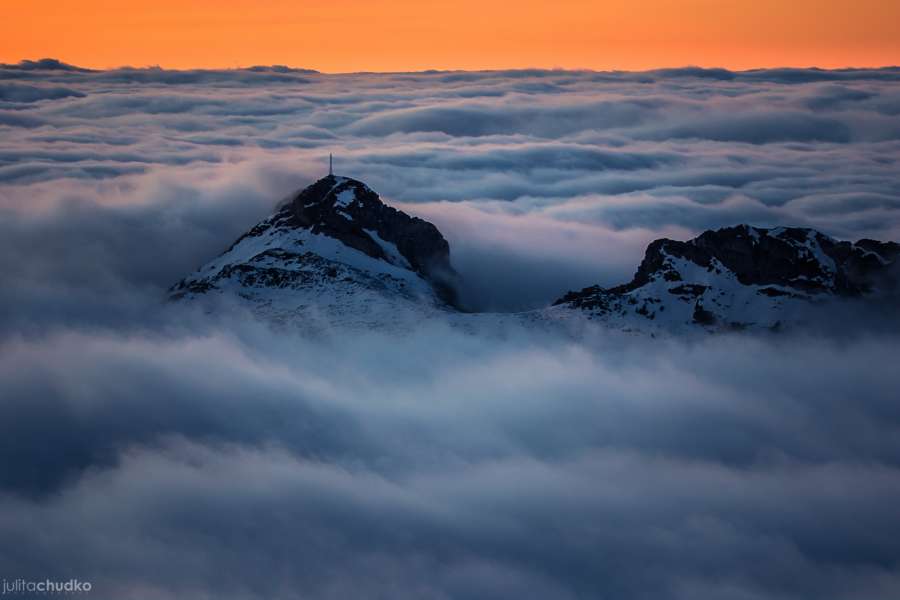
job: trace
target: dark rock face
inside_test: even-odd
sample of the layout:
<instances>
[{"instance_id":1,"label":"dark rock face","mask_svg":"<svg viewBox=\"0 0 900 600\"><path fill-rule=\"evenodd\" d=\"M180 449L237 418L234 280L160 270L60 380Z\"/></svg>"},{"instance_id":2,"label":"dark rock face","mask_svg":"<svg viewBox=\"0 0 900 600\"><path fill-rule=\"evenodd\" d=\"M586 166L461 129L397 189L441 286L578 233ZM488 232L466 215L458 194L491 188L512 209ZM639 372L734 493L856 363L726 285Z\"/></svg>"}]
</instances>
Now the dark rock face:
<instances>
[{"instance_id":1,"label":"dark rock face","mask_svg":"<svg viewBox=\"0 0 900 600\"><path fill-rule=\"evenodd\" d=\"M705 232L696 238L685 242L663 239L656 240L650 244L633 280L626 284L606 290L612 293L624 293L641 287L658 274L668 281L680 281L682 276L667 263L668 256L682 258L708 269L715 268L713 259L734 273L740 282L746 285L778 285L797 288L810 293L830 292L845 296L857 296L867 293L880 283L891 283L884 280L894 270L890 268L900 254L900 244L865 239L855 243L835 240L814 230L801 228L763 229L743 225ZM577 292L571 292L554 304L564 303ZM597 286L583 290L597 291ZM773 289L766 293L783 293Z\"/></svg>"},{"instance_id":2,"label":"dark rock face","mask_svg":"<svg viewBox=\"0 0 900 600\"><path fill-rule=\"evenodd\" d=\"M738 286L756 286L756 294L771 298L812 299L819 296L860 297L875 292L897 293L900 270L900 243L865 240L854 243L836 240L814 230L801 228L783 228L765 229L743 225L706 232L687 242L659 239L649 244L644 258L631 282L608 289L595 286L568 293L554 303L595 312L613 312L625 303L638 298L642 301L664 300L670 295L682 301L694 303L693 322L710 325L716 317L702 300L714 301L732 291L717 289L699 281L697 273L707 273L699 279L706 281L735 281ZM667 294L651 296L650 288L666 290Z\"/></svg>"},{"instance_id":3,"label":"dark rock face","mask_svg":"<svg viewBox=\"0 0 900 600\"><path fill-rule=\"evenodd\" d=\"M450 263L448 242L434 225L417 217L412 217L383 203L378 195L362 182L353 179L328 175L299 192L285 208L296 226L308 228L314 233L327 235L374 258L391 261L384 248L372 234L384 241L394 244L413 270L431 282L444 300L455 305L455 288L457 276Z\"/></svg>"},{"instance_id":4,"label":"dark rock face","mask_svg":"<svg viewBox=\"0 0 900 600\"><path fill-rule=\"evenodd\" d=\"M344 244L369 256L410 270L423 277L442 300L451 306L456 307L456 291L458 276L450 264L449 244L434 225L419 218L412 217L383 203L377 194L360 181L348 178L330 175L321 179L294 195L270 217L253 227L232 244L226 254L248 239L259 238L274 231L306 230L338 240ZM248 284L281 287L281 282L270 277L253 280L247 273L237 273L236 267L219 271L219 278L239 274ZM176 294L188 291L204 292L198 287L206 284L184 280L172 288ZM308 263L315 258L311 255L305 255Z\"/></svg>"},{"instance_id":5,"label":"dark rock face","mask_svg":"<svg viewBox=\"0 0 900 600\"><path fill-rule=\"evenodd\" d=\"M702 304L699 301L695 304L692 318L695 323L703 325L713 325L716 321L715 315L711 312L703 308Z\"/></svg>"},{"instance_id":6,"label":"dark rock face","mask_svg":"<svg viewBox=\"0 0 900 600\"><path fill-rule=\"evenodd\" d=\"M684 244L691 246L704 257L714 257L736 274L742 283L755 285L774 284L803 288L811 292L830 292L846 296L858 296L869 292L875 283L874 278L900 255L900 245L892 242L879 242L872 240L863 240L855 244L845 241L839 242L814 230L800 228L758 229L747 226L741 226L707 232ZM816 245L824 256L817 256ZM829 269L828 259L833 263L833 269Z\"/></svg>"}]
</instances>

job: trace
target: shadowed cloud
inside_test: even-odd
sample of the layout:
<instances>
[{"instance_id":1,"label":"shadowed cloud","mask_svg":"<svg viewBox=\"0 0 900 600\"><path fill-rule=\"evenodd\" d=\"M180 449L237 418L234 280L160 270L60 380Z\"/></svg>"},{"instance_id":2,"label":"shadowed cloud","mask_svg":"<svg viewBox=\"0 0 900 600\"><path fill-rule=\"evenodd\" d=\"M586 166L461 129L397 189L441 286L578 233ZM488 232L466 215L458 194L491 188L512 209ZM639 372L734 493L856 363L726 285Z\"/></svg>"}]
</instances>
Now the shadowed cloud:
<instances>
[{"instance_id":1,"label":"shadowed cloud","mask_svg":"<svg viewBox=\"0 0 900 600\"><path fill-rule=\"evenodd\" d=\"M364 181L390 204L435 223L449 241L463 304L473 310L508 311L542 307L569 289L628 282L653 238L687 239L704 229L736 224L812 226L841 239L900 239L900 117L897 69L855 70L781 69L743 72L690 68L631 73L544 70L327 75L275 66L218 71L83 70L48 59L0 67L0 454L0 571L7 577L92 580L98 598L513 598L700 600L897 598L900 593L900 425L896 306L821 313L839 326L830 336L772 335L675 340L611 334L579 320L576 334L496 325L465 332L437 319L406 335L332 330L313 340L268 327L226 306L216 316L163 301L169 286L223 251L289 193L322 177L333 152L336 172Z\"/></svg>"}]
</instances>

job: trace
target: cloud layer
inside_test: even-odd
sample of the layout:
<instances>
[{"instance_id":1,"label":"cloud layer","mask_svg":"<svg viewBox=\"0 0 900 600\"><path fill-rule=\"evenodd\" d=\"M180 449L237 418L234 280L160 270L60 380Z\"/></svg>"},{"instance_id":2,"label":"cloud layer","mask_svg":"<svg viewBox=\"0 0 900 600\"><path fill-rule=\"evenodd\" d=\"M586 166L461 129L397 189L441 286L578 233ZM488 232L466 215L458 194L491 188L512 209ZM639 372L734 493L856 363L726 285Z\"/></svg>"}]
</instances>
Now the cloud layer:
<instances>
[{"instance_id":1,"label":"cloud layer","mask_svg":"<svg viewBox=\"0 0 900 600\"><path fill-rule=\"evenodd\" d=\"M516 310L540 306L571 288L630 279L648 241L661 236L685 238L707 228L742 222L815 226L839 238L900 238L900 70L777 70L744 72L686 69L641 73L538 71L327 76L271 66L235 71L80 71L50 60L0 68L0 561L3 577L92 580L98 598L383 598L886 599L900 596L900 415L895 398L900 378L893 364L900 339L878 314L861 330L856 315L837 315L847 330L829 338L775 336L673 341L609 335L587 326L578 336L510 328L466 333L435 322L405 336L336 332L312 341L269 329L239 314L206 315L161 302L165 288L222 250L291 191L323 175L328 152L335 152L338 172L364 180L393 204L435 222L450 240L454 264L464 277L463 300L474 309Z\"/></svg>"},{"instance_id":2,"label":"cloud layer","mask_svg":"<svg viewBox=\"0 0 900 600\"><path fill-rule=\"evenodd\" d=\"M458 218L445 221L446 234L457 242L460 268L474 287L463 292L481 309L507 310L538 306L570 288L597 282L612 284L628 279L645 242L661 235L689 236L705 229L742 222L814 226L839 238L900 238L900 184L896 175L900 144L900 70L850 70L784 69L741 72L692 68L633 73L552 71L440 72L329 76L276 66L227 71L169 71L158 69L80 71L49 60L0 68L0 201L6 210L25 211L66 194L122 208L158 193L161 183L180 179L183 194L196 196L209 181L227 181L252 204L264 196L270 203L324 173L327 153L336 153L338 172L364 180L387 199L430 215L455 212L444 205L463 202L505 231L531 230L535 221L572 223L595 228L602 238L628 238L628 243L608 249L624 255L613 270L603 252L581 259L584 270L551 258L584 253L581 240L505 240L499 254L527 271L560 273L551 284L509 274L490 299L476 282L483 277L466 258L468 233ZM220 245L228 245L236 229L209 227L222 232ZM206 248L190 259L196 265L211 257ZM547 250L539 260L534 248L541 244ZM239 182L233 175L236 168L247 177Z\"/></svg>"},{"instance_id":3,"label":"cloud layer","mask_svg":"<svg viewBox=\"0 0 900 600\"><path fill-rule=\"evenodd\" d=\"M438 328L400 339L370 335L311 342L245 328L243 332L129 336L69 333L4 343L2 373L4 455L22 457L3 471L0 501L3 570L23 576L89 579L104 595L120 597L326 598L361 597L494 598L498 597L755 598L891 598L900 591L897 503L900 499L900 416L894 398L900 379L887 365L897 338L858 339L844 345L822 340L713 339L694 344L603 337L572 340L521 333L511 337L473 336Z\"/></svg>"}]
</instances>

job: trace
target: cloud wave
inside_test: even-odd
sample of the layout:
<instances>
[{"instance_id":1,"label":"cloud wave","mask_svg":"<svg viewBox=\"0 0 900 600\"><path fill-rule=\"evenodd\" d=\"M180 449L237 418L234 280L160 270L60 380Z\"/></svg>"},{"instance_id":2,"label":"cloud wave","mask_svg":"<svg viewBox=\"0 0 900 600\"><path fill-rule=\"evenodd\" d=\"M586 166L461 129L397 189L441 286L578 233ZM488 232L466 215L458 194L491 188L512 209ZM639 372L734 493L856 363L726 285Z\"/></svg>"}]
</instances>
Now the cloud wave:
<instances>
[{"instance_id":1,"label":"cloud wave","mask_svg":"<svg viewBox=\"0 0 900 600\"><path fill-rule=\"evenodd\" d=\"M708 228L737 223L812 226L843 239L900 237L900 70L785 69L743 72L689 68L636 73L521 71L325 75L277 66L225 71L83 70L50 59L0 66L0 566L4 577L90 580L101 598L414 598L890 599L900 596L900 415L896 400L896 306L869 315L829 313L845 328L831 336L720 337L677 341L610 335L586 325L578 336L500 327L467 333L437 322L405 335L333 331L318 339L301 339L229 312L213 316L161 302L167 287L221 251L290 192L322 176L332 151L338 172L364 180L392 204L436 223L451 242L453 263L466 281L461 297L473 309L504 311L539 307L569 289L629 280L647 242L661 236L684 239Z\"/></svg>"}]
</instances>

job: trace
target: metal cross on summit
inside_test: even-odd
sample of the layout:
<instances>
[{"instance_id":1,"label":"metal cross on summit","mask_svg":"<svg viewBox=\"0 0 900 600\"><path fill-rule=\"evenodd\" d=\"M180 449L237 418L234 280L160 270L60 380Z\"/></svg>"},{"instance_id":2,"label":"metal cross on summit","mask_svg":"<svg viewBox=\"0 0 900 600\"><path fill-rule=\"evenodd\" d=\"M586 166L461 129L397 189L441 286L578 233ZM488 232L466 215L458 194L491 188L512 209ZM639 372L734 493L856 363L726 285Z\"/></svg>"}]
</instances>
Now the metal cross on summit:
<instances>
[{"instance_id":1,"label":"metal cross on summit","mask_svg":"<svg viewBox=\"0 0 900 600\"><path fill-rule=\"evenodd\" d=\"M329 157L329 176L333 176L333 168L332 155L330 152Z\"/></svg>"}]
</instances>

